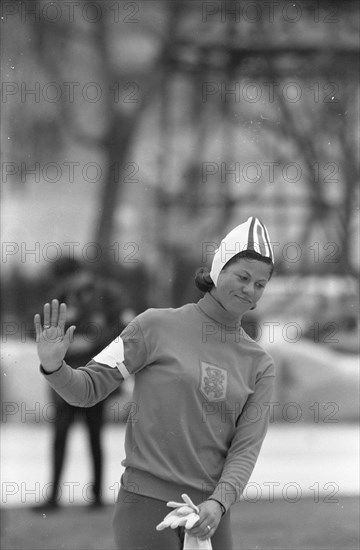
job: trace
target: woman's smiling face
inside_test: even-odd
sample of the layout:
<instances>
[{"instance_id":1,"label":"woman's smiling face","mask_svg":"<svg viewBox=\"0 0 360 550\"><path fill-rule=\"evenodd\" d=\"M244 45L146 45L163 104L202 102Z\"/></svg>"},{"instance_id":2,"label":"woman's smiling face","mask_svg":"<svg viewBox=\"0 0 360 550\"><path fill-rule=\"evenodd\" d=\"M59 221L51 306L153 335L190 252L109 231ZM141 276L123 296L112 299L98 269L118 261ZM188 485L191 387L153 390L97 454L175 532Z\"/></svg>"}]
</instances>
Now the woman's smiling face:
<instances>
[{"instance_id":1,"label":"woman's smiling face","mask_svg":"<svg viewBox=\"0 0 360 550\"><path fill-rule=\"evenodd\" d=\"M217 281L217 286L212 289L211 293L229 313L236 315L241 316L256 305L256 304L261 297L268 282L271 276L272 266L261 261L247 258L239 258L234 262L232 262L221 271Z\"/></svg>"}]
</instances>

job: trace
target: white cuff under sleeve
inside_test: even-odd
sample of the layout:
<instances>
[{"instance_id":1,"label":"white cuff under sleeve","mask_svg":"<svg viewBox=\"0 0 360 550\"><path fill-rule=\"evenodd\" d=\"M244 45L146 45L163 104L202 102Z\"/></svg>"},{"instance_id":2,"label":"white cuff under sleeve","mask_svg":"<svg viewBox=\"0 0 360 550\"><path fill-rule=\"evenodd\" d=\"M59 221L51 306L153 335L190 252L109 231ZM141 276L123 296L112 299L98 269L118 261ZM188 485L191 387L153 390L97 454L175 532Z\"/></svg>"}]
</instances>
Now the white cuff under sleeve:
<instances>
[{"instance_id":1,"label":"white cuff under sleeve","mask_svg":"<svg viewBox=\"0 0 360 550\"><path fill-rule=\"evenodd\" d=\"M117 339L113 341L105 348L93 358L96 362L107 365L113 368L118 368L124 379L128 378L130 375L124 363L124 345L122 340L119 336Z\"/></svg>"}]
</instances>

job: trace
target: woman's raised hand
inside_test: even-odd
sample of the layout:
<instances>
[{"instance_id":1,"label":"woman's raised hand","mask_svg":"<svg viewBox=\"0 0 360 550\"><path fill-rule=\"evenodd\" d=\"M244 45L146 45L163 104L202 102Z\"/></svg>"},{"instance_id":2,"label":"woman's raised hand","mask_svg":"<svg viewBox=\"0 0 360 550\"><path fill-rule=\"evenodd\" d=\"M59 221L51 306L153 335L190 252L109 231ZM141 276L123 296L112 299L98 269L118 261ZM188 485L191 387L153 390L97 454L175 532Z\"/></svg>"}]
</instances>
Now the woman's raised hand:
<instances>
[{"instance_id":1,"label":"woman's raised hand","mask_svg":"<svg viewBox=\"0 0 360 550\"><path fill-rule=\"evenodd\" d=\"M41 317L39 313L34 316L34 321L38 354L41 364L46 372L52 372L59 369L70 345L76 327L74 325L69 327L65 334L66 313L67 309L65 302L59 305L59 301L55 299L50 303L45 303L43 310L43 324L41 324Z\"/></svg>"}]
</instances>

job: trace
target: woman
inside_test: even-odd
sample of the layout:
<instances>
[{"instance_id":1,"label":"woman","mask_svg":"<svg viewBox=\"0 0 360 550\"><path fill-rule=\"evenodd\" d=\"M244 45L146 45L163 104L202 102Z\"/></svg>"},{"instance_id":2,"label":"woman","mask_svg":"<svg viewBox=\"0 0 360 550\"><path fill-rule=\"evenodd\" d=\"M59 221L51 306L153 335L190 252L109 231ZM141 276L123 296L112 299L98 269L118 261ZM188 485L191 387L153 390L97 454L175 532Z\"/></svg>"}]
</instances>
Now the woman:
<instances>
[{"instance_id":1,"label":"woman","mask_svg":"<svg viewBox=\"0 0 360 550\"><path fill-rule=\"evenodd\" d=\"M166 502L179 500L181 494L186 493L199 508L199 519L190 532L201 540L210 538L214 550L232 550L229 506L238 501L255 465L268 425L268 403L271 399L274 369L271 357L241 329L240 320L246 312L256 307L273 272L273 253L267 230L259 219L252 217L233 230L224 238L214 256L210 273L202 268L197 274L196 283L206 294L195 304L188 304L177 309L148 309L125 328L121 335L84 367L73 370L63 361L76 327L72 326L65 333L66 305L55 300L44 306L44 323L42 328L39 314L34 317L42 372L54 389L67 401L78 406L91 406L103 399L131 374L135 374L133 401L137 409L127 426L125 445L126 457L123 463L125 467L114 517L115 539L120 550L173 550L182 548L184 527L156 532L156 527L169 511Z\"/></svg>"}]
</instances>

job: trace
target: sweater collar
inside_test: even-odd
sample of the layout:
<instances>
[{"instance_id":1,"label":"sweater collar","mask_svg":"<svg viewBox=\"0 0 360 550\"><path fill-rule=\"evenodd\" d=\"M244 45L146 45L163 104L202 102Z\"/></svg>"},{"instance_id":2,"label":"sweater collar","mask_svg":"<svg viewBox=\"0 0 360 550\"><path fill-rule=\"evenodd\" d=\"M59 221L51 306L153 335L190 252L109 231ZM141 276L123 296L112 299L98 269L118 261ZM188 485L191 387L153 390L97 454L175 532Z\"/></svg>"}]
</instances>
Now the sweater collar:
<instances>
[{"instance_id":1,"label":"sweater collar","mask_svg":"<svg viewBox=\"0 0 360 550\"><path fill-rule=\"evenodd\" d=\"M234 326L241 323L241 318L238 316L228 312L208 291L198 302L197 305L201 310L204 313L209 317L217 322L222 325Z\"/></svg>"}]
</instances>

